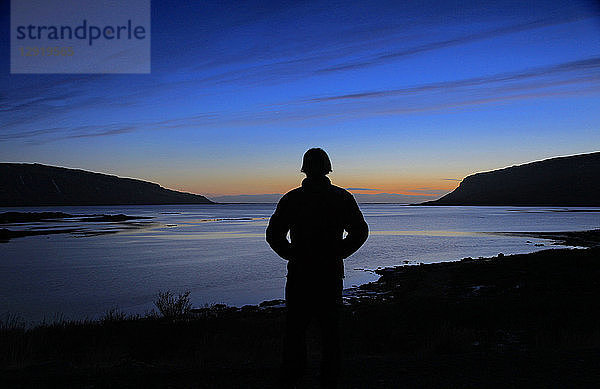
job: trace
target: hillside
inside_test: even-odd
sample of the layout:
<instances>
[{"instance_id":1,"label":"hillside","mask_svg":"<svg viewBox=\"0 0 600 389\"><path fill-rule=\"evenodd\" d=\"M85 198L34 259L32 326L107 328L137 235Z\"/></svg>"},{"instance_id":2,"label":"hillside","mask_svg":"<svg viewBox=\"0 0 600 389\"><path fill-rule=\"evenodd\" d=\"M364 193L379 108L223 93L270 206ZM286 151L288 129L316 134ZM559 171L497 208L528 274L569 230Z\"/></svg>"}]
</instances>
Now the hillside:
<instances>
[{"instance_id":1,"label":"hillside","mask_svg":"<svg viewBox=\"0 0 600 389\"><path fill-rule=\"evenodd\" d=\"M477 173L466 177L454 191L436 200L423 203L423 205L438 205L539 206L600 206L600 152L554 158L487 172Z\"/></svg>"},{"instance_id":2,"label":"hillside","mask_svg":"<svg viewBox=\"0 0 600 389\"><path fill-rule=\"evenodd\" d=\"M157 184L140 180L120 177L81 170L50 166L38 164L12 163L0 163L0 206L105 205L135 205L158 204L208 204L212 202L203 196L175 191L163 188Z\"/></svg>"}]
</instances>

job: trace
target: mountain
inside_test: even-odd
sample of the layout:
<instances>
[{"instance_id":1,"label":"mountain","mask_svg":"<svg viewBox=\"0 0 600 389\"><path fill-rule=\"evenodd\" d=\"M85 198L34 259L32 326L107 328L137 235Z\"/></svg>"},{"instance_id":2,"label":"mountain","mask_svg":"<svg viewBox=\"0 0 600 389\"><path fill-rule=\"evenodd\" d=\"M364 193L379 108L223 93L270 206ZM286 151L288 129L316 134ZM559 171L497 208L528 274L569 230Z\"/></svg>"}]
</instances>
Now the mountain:
<instances>
[{"instance_id":1,"label":"mountain","mask_svg":"<svg viewBox=\"0 0 600 389\"><path fill-rule=\"evenodd\" d=\"M41 206L64 205L135 205L158 204L205 204L214 203L203 196L175 191L163 188L157 184L140 180L120 177L81 170L50 166L38 164L12 163L0 163L0 206Z\"/></svg>"},{"instance_id":2,"label":"mountain","mask_svg":"<svg viewBox=\"0 0 600 389\"><path fill-rule=\"evenodd\" d=\"M437 200L427 202L422 205L494 205L517 206L600 206L600 152L553 158L492 171L473 174L465 178L455 190Z\"/></svg>"}]
</instances>

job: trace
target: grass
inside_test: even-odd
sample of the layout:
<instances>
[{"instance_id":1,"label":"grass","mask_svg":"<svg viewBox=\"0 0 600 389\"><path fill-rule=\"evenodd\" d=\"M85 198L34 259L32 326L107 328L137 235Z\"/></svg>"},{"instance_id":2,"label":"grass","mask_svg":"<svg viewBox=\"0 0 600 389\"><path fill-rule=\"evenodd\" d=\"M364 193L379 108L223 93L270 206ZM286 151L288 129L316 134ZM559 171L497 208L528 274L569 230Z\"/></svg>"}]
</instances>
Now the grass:
<instances>
[{"instance_id":1,"label":"grass","mask_svg":"<svg viewBox=\"0 0 600 389\"><path fill-rule=\"evenodd\" d=\"M189 297L190 295L190 291L186 291L175 296L173 292L169 290L165 291L159 291L158 295L154 303L162 316L171 319L180 319L189 316L192 308L192 304Z\"/></svg>"}]
</instances>

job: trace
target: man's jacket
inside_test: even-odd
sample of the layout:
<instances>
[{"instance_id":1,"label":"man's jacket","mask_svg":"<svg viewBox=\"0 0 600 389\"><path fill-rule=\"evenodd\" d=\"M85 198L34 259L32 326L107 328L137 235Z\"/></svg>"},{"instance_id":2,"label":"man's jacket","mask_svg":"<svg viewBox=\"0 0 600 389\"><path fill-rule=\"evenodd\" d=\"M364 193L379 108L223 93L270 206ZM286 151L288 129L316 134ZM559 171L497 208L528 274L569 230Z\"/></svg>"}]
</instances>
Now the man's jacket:
<instances>
[{"instance_id":1,"label":"man's jacket","mask_svg":"<svg viewBox=\"0 0 600 389\"><path fill-rule=\"evenodd\" d=\"M368 237L368 227L353 196L347 191L332 184L326 176L316 178L312 177L304 179L301 187L292 190L283 196L270 220L266 233L266 240L277 254L288 261L288 278L296 276L301 277L310 273L314 274L318 273L326 277L343 277L343 260L359 249ZM289 231L290 242L286 237ZM347 235L344 239L344 230Z\"/></svg>"}]
</instances>

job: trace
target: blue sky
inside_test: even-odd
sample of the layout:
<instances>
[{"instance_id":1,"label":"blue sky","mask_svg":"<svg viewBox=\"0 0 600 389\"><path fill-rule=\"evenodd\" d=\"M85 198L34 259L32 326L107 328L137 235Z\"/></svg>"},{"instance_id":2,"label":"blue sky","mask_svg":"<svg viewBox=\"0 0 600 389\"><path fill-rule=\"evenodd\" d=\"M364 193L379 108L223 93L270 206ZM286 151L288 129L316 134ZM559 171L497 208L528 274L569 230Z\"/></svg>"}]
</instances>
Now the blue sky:
<instances>
[{"instance_id":1,"label":"blue sky","mask_svg":"<svg viewBox=\"0 0 600 389\"><path fill-rule=\"evenodd\" d=\"M0 161L35 162L78 168L150 180L170 188L213 196L282 193L299 184L302 152L317 145L329 152L333 163L332 179L340 186L375 190L353 190L357 193L390 193L437 196L457 186L458 180L471 173L549 157L600 150L600 8L592 1L475 1L363 2L308 2L294 1L194 2L154 1L152 5L152 73L148 75L10 75L8 54L0 68ZM3 1L0 49L8 53L9 6Z\"/></svg>"}]
</instances>

